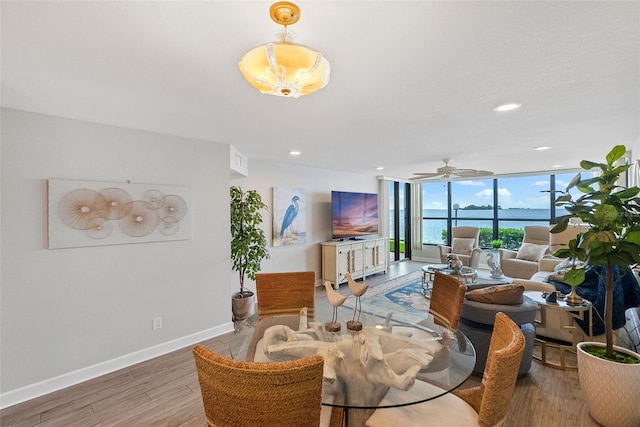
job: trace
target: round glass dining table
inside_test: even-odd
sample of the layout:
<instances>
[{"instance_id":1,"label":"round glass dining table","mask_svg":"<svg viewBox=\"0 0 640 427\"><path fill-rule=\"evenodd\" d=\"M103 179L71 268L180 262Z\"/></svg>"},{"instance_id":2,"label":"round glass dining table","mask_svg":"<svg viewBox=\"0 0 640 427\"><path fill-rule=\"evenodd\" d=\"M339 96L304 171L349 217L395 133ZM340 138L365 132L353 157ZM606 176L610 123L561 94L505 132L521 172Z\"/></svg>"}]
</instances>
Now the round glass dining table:
<instances>
[{"instance_id":1,"label":"round glass dining table","mask_svg":"<svg viewBox=\"0 0 640 427\"><path fill-rule=\"evenodd\" d=\"M308 320L305 314L276 316L259 319L257 313L238 324L230 341L230 353L233 358L266 362L290 360L321 353L325 359L322 405L345 409L345 426L350 427L362 427L373 411L378 408L411 405L438 398L461 385L473 372L476 356L472 343L461 332L449 330L433 322L433 317L425 312L425 319L416 323L403 322L399 320L390 320L366 313L366 305L358 318L354 310L342 306L337 309L337 321L332 325L326 325L331 319ZM358 330L347 329L347 322L355 319L360 321L362 328ZM390 388L394 388L393 399L384 399ZM333 331L337 322L341 326L339 331Z\"/></svg>"}]
</instances>

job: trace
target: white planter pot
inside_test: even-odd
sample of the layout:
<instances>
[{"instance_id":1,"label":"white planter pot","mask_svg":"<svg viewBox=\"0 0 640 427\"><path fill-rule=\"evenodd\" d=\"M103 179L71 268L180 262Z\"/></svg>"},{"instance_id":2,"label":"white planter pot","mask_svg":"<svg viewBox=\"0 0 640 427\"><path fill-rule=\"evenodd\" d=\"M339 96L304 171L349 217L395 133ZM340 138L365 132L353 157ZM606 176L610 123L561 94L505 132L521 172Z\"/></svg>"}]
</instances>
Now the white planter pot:
<instances>
[{"instance_id":1,"label":"white planter pot","mask_svg":"<svg viewBox=\"0 0 640 427\"><path fill-rule=\"evenodd\" d=\"M603 347L606 345L598 342L583 342L578 344L577 358L580 384L591 416L599 423L606 427L640 427L640 364L625 364L608 361L591 355L585 352L582 347L591 345ZM621 347L614 346L615 350L640 357L638 354Z\"/></svg>"}]
</instances>

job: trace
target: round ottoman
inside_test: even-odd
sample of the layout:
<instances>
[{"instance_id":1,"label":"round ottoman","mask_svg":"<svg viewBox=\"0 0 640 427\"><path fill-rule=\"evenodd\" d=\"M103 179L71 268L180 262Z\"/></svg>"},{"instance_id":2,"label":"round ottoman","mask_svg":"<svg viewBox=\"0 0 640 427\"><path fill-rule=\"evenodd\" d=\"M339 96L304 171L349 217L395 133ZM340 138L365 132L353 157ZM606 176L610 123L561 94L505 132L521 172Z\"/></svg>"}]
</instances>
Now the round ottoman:
<instances>
[{"instance_id":1,"label":"round ottoman","mask_svg":"<svg viewBox=\"0 0 640 427\"><path fill-rule=\"evenodd\" d=\"M525 346L518 374L522 375L529 371L531 364L535 334L533 323L536 317L538 307L537 303L527 296L523 296L523 303L514 305L492 304L468 300L464 300L458 329L468 337L476 351L476 363L473 371L482 375L485 366L496 313L503 312L519 325L525 337Z\"/></svg>"}]
</instances>

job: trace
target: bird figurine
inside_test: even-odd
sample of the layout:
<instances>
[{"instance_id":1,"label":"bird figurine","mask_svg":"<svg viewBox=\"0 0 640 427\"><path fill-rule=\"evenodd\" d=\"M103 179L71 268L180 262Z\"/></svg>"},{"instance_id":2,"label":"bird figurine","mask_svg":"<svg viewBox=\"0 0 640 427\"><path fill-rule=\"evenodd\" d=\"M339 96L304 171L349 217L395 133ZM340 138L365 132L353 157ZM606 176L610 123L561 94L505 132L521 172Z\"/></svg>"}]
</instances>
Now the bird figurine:
<instances>
[{"instance_id":1,"label":"bird figurine","mask_svg":"<svg viewBox=\"0 0 640 427\"><path fill-rule=\"evenodd\" d=\"M325 323L325 329L330 332L337 332L341 329L341 325L337 320L337 308L343 304L348 297L335 291L331 285L331 282L325 280L324 284L327 294L327 299L329 303L333 308L333 312L331 321Z\"/></svg>"},{"instance_id":2,"label":"bird figurine","mask_svg":"<svg viewBox=\"0 0 640 427\"><path fill-rule=\"evenodd\" d=\"M347 272L346 276L350 292L356 297L356 302L354 305L354 312L352 320L347 322L347 328L354 331L358 331L362 329L362 322L360 322L361 304L360 297L365 293L368 288L368 284L355 282L349 272Z\"/></svg>"},{"instance_id":3,"label":"bird figurine","mask_svg":"<svg viewBox=\"0 0 640 427\"><path fill-rule=\"evenodd\" d=\"M294 220L297 216L299 211L299 205L298 203L300 199L297 195L294 195L291 200L291 205L287 209L284 215L282 223L279 234L280 239L281 237L282 239L286 231L292 224Z\"/></svg>"}]
</instances>

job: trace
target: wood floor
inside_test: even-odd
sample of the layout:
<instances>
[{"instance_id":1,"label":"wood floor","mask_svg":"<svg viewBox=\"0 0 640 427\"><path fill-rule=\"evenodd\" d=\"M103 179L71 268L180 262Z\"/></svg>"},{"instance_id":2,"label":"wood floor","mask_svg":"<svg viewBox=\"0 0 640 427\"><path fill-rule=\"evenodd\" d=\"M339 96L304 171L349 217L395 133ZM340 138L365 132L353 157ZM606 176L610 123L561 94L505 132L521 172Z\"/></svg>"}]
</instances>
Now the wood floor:
<instances>
[{"instance_id":1,"label":"wood floor","mask_svg":"<svg viewBox=\"0 0 640 427\"><path fill-rule=\"evenodd\" d=\"M0 426L206 426L192 352L189 347L65 389L0 411ZM589 416L583 400L576 371L549 368L534 361L530 372L518 379L506 425L511 427L598 426ZM421 267L421 263L404 261L392 265L389 273L367 277L367 283L374 285L393 277L417 270ZM219 353L228 354L230 333L202 343ZM320 295L316 302L316 318L331 313L325 298ZM479 384L480 377L471 377L462 387ZM429 425L425 420L416 420L416 425ZM318 288L318 293L323 294L324 288Z\"/></svg>"}]
</instances>

